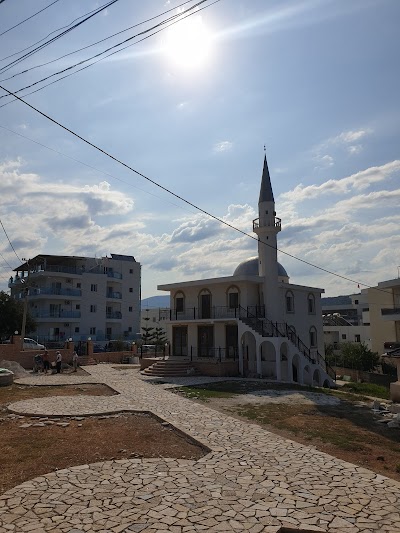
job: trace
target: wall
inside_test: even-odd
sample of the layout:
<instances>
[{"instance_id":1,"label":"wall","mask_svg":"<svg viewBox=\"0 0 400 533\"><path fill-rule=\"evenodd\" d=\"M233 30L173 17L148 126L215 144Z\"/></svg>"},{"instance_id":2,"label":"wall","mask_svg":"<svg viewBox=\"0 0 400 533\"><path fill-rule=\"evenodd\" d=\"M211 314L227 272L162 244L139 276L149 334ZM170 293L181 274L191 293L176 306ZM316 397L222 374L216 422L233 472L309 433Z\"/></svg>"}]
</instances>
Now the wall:
<instances>
[{"instance_id":1,"label":"wall","mask_svg":"<svg viewBox=\"0 0 400 533\"><path fill-rule=\"evenodd\" d=\"M381 309L384 308L393 308L393 296L390 288L384 287L384 291L380 291L372 289L368 289L368 300L370 319L370 325L372 350L381 354L385 352L384 346L384 342L391 341L396 341L396 334L395 321L382 320Z\"/></svg>"},{"instance_id":2,"label":"wall","mask_svg":"<svg viewBox=\"0 0 400 533\"><path fill-rule=\"evenodd\" d=\"M33 357L39 353L43 353L43 351L31 350L20 350L21 342L21 336L13 336L11 340L11 344L0 344L0 360L5 360L14 361L20 364L24 369L33 369ZM68 345L66 348L58 350L48 350L50 363L56 360L56 351L60 351L62 355L63 361L68 363L72 360L73 344L65 343Z\"/></svg>"},{"instance_id":3,"label":"wall","mask_svg":"<svg viewBox=\"0 0 400 533\"><path fill-rule=\"evenodd\" d=\"M344 376L350 376L353 381L357 381L360 380L364 382L377 384L382 386L389 387L390 383L398 381L397 380L396 376L393 376L385 374L379 374L361 371L351 369L343 367L333 367L337 375Z\"/></svg>"}]
</instances>

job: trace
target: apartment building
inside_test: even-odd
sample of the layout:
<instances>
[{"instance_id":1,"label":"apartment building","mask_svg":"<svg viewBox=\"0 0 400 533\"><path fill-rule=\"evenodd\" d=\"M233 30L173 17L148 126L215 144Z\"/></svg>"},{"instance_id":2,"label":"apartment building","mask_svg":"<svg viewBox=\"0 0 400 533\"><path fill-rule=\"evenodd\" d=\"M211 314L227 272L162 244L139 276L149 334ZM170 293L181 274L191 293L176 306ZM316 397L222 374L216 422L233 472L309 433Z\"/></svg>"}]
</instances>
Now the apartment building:
<instances>
[{"instance_id":1,"label":"apartment building","mask_svg":"<svg viewBox=\"0 0 400 533\"><path fill-rule=\"evenodd\" d=\"M35 337L44 341L61 341L71 338L76 341L91 339L97 341L116 339L136 339L140 329L140 298L141 266L133 256L112 254L101 258L72 256L39 255L15 268L16 276L10 278L9 285L11 296L17 299L27 299L27 305L30 315L35 318L37 325Z\"/></svg>"}]
</instances>

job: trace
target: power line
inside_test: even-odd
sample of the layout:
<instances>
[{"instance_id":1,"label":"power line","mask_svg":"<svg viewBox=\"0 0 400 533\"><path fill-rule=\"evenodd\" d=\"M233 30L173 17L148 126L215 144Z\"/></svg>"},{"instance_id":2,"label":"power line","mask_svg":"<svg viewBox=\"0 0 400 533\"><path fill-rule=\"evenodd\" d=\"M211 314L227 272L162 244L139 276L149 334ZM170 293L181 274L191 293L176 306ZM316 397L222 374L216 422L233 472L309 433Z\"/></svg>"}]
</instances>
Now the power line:
<instances>
[{"instance_id":1,"label":"power line","mask_svg":"<svg viewBox=\"0 0 400 533\"><path fill-rule=\"evenodd\" d=\"M0 223L6 236L9 243L11 247L14 252L14 253L19 261L22 262L22 260L21 260L16 252L14 247L7 233L1 220L0 219Z\"/></svg>"},{"instance_id":2,"label":"power line","mask_svg":"<svg viewBox=\"0 0 400 533\"><path fill-rule=\"evenodd\" d=\"M272 248L285 255L314 268L334 276L365 287L387 293L384 289L380 289L359 281L357 281L312 263L271 245L264 241L262 241L250 234L240 229L212 214L174 192L145 175L103 149L83 137L32 105L13 93L9 90L0 85L0 89L4 90L27 106L69 133L119 164L126 168L163 190L190 206L222 224L254 240Z\"/></svg>"},{"instance_id":3,"label":"power line","mask_svg":"<svg viewBox=\"0 0 400 533\"><path fill-rule=\"evenodd\" d=\"M24 87L15 91L16 94L34 86L53 77L68 71L91 60L103 55L112 50L119 47L123 44L132 40L142 35L146 34L159 27L164 26L143 38L103 57L101 57L92 63L83 67L44 86L36 90L26 94L25 96L35 93L44 88L81 71L111 56L124 50L129 47L139 43L179 22L192 15L212 6L222 0L217 0L195 11L192 11L208 0L201 0L201 1L187 9L184 13L188 13L185 16L181 13L167 19L150 28L132 36L119 43L112 46L107 49L77 63L63 69ZM0 99L5 98L10 95L1 95ZM6 106L14 100L12 100L5 104ZM170 21L170 25L166 23ZM11 78L6 78L4 81Z\"/></svg>"},{"instance_id":4,"label":"power line","mask_svg":"<svg viewBox=\"0 0 400 533\"><path fill-rule=\"evenodd\" d=\"M89 15L69 28L43 43L39 46L28 52L22 56L16 59L7 65L0 68L0 72L5 72L20 62L46 47L67 34L72 31L98 14L115 3L120 0L110 0L108 3L101 6Z\"/></svg>"},{"instance_id":5,"label":"power line","mask_svg":"<svg viewBox=\"0 0 400 533\"><path fill-rule=\"evenodd\" d=\"M55 59L42 64L34 66L26 70L12 76L13 77L23 74L31 70L47 65L91 47L101 43L118 35L136 27L144 24L150 21L160 17L185 5L188 3L195 1L193 0L187 0L179 5L163 12L158 15L152 17L109 36L96 42L78 49L72 52L63 55ZM66 26L57 29L47 35L47 36L33 44L21 50L10 55L0 59L0 63L1 62L9 58L19 54L38 44L51 35L56 32L66 28L81 18L93 12L93 10L75 19L70 23Z\"/></svg>"},{"instance_id":6,"label":"power line","mask_svg":"<svg viewBox=\"0 0 400 533\"><path fill-rule=\"evenodd\" d=\"M6 30L1 33L0 32L0 37L5 34L19 26L36 16L50 7L59 1L60 0L54 0L53 2L37 12L30 16L13 26ZM1 2L5 0L1 0Z\"/></svg>"},{"instance_id":7,"label":"power line","mask_svg":"<svg viewBox=\"0 0 400 533\"><path fill-rule=\"evenodd\" d=\"M128 186L139 190L144 193L154 197L163 201L165 201L176 207L192 214L194 214L193 211L168 200L146 190L136 186L126 181L111 174L86 163L66 154L33 139L0 124L0 128L12 133L23 138L57 154L87 167L106 176L107 176Z\"/></svg>"}]
</instances>

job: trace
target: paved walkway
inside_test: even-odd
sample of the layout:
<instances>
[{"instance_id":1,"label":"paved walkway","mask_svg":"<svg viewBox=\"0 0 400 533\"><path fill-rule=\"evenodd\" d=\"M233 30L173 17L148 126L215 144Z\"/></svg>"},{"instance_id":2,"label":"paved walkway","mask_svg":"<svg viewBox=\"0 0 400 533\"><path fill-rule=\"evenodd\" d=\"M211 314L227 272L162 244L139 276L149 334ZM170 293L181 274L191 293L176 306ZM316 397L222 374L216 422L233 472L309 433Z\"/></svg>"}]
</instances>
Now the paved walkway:
<instances>
[{"instance_id":1,"label":"paved walkway","mask_svg":"<svg viewBox=\"0 0 400 533\"><path fill-rule=\"evenodd\" d=\"M149 384L138 377L137 371L122 372L105 365L86 368L91 376L53 376L33 378L36 383L104 383L118 391L121 395L108 397L61 397L36 399L11 404L12 411L35 415L83 415L114 412L125 409L150 411L195 438L210 449L210 453L198 461L171 459L140 459L120 460L79 466L51 473L24 483L0 496L0 532L52 532L79 533L90 531L119 533L168 531L179 533L195 531L225 532L240 531L277 533L281 526L334 533L345 532L400 532L400 483L268 432L257 426L240 421L169 392L159 385Z\"/></svg>"}]
</instances>

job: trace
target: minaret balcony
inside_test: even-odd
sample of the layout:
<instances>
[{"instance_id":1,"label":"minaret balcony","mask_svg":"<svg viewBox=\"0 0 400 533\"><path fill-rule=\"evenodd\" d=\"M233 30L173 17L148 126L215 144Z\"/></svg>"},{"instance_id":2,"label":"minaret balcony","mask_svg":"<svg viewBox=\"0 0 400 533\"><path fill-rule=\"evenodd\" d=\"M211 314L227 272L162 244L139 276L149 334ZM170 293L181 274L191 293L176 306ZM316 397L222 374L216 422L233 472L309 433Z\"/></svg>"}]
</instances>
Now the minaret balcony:
<instances>
[{"instance_id":1,"label":"minaret balcony","mask_svg":"<svg viewBox=\"0 0 400 533\"><path fill-rule=\"evenodd\" d=\"M277 217L274 217L274 221L273 225L268 223L271 221L267 220L265 224L260 224L260 219L258 218L253 220L253 231L255 231L261 227L274 227L280 231L281 229L281 219Z\"/></svg>"}]
</instances>

